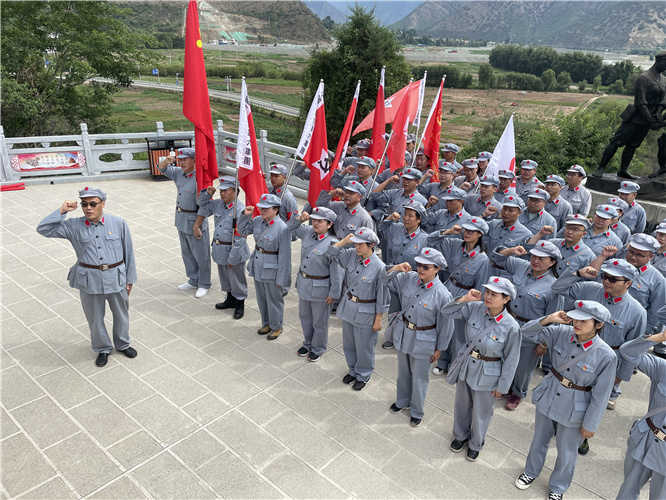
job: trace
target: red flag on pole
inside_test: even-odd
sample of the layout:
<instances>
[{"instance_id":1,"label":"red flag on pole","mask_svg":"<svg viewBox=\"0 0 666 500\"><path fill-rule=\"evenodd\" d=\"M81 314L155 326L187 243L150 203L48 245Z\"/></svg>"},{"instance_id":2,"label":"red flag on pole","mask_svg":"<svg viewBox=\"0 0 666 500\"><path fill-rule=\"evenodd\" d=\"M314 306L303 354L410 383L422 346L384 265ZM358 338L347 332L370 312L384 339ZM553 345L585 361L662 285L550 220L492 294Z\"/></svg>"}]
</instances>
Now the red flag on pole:
<instances>
[{"instance_id":1,"label":"red flag on pole","mask_svg":"<svg viewBox=\"0 0 666 500\"><path fill-rule=\"evenodd\" d=\"M416 117L421 83L421 80L411 83L394 94L385 100L384 106L385 112L385 123L392 123L397 115L397 112L409 88L410 102L409 117ZM352 133L352 136L369 129L373 126L375 110L368 114Z\"/></svg>"},{"instance_id":2,"label":"red flag on pole","mask_svg":"<svg viewBox=\"0 0 666 500\"><path fill-rule=\"evenodd\" d=\"M404 166L405 159L406 143L409 121L409 113L411 106L411 93L407 93L405 98L401 102L400 106L397 111L392 126L393 133L388 146L386 156L390 163L390 168L392 172Z\"/></svg>"},{"instance_id":3,"label":"red flag on pole","mask_svg":"<svg viewBox=\"0 0 666 500\"><path fill-rule=\"evenodd\" d=\"M202 44L200 34L197 5L197 1L191 0L188 5L186 27L183 96L183 114L195 127L196 176L198 191L211 185L218 176L218 172L213 127Z\"/></svg>"},{"instance_id":4,"label":"red flag on pole","mask_svg":"<svg viewBox=\"0 0 666 500\"><path fill-rule=\"evenodd\" d=\"M350 109L341 135L336 152L334 160L332 164L334 169L341 168L343 161L346 156L346 151L350 140L352 128L360 90L360 81L359 79ZM371 149L372 151L372 144Z\"/></svg>"},{"instance_id":5,"label":"red flag on pole","mask_svg":"<svg viewBox=\"0 0 666 500\"><path fill-rule=\"evenodd\" d=\"M376 100L376 106L374 111L371 141L368 156L377 161L381 158L385 145L385 141L384 136L386 127L385 114L385 110L384 106L385 102L384 92L385 78L385 67L383 67L381 73L380 82Z\"/></svg>"},{"instance_id":6,"label":"red flag on pole","mask_svg":"<svg viewBox=\"0 0 666 500\"><path fill-rule=\"evenodd\" d=\"M255 207L253 216L259 215L259 211L256 205L260 200L261 195L268 192L266 184L261 167L256 135L244 76L242 80L238 137L237 142L236 161L240 186L245 193L246 205L251 205Z\"/></svg>"},{"instance_id":7,"label":"red flag on pole","mask_svg":"<svg viewBox=\"0 0 666 500\"><path fill-rule=\"evenodd\" d=\"M323 189L330 190L330 174L331 166L328 154L327 136L325 119L324 96L324 84L321 80L311 105L297 150L296 155L302 159L310 169L310 177L308 193L308 201L312 207L316 207L316 200Z\"/></svg>"},{"instance_id":8,"label":"red flag on pole","mask_svg":"<svg viewBox=\"0 0 666 500\"><path fill-rule=\"evenodd\" d=\"M429 167L435 172L430 182L439 182L438 169L439 150L441 135L442 96L443 85L445 80L445 76L442 80L429 114L421 140L425 153L430 159Z\"/></svg>"}]
</instances>

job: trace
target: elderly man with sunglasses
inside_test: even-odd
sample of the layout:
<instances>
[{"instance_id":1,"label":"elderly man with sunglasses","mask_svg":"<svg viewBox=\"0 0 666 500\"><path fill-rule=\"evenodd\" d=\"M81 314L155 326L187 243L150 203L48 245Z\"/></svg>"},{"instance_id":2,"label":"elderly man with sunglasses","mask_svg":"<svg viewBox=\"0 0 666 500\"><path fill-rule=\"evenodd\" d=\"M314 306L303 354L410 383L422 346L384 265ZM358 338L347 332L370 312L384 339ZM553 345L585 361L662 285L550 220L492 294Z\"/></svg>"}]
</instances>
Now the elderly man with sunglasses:
<instances>
[{"instance_id":1,"label":"elderly man with sunglasses","mask_svg":"<svg viewBox=\"0 0 666 500\"><path fill-rule=\"evenodd\" d=\"M67 213L78 209L77 201L65 201L62 206L40 222L37 228L37 233L50 238L63 238L69 240L76 253L77 261L69 270L68 278L70 286L79 290L82 305L90 330L93 351L99 353L95 364L100 368L106 365L113 348L130 358L138 356L136 350L130 346L129 329L129 297L133 284L138 281L132 243L128 226L124 219L103 213L107 194L99 188L86 187L78 192L84 217L66 219ZM113 316L113 344L110 339L104 321L106 302L108 302Z\"/></svg>"}]
</instances>

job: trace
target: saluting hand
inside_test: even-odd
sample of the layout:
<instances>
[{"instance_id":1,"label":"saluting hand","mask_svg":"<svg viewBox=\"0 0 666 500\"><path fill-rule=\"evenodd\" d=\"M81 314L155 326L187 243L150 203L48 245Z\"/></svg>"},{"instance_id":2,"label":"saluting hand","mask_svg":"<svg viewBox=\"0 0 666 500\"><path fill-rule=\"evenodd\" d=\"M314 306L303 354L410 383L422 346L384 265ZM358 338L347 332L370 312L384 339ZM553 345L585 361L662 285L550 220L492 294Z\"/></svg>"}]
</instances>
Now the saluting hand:
<instances>
[{"instance_id":1,"label":"saluting hand","mask_svg":"<svg viewBox=\"0 0 666 500\"><path fill-rule=\"evenodd\" d=\"M460 189L465 190L467 190L471 188L471 184L468 182L464 182L460 187Z\"/></svg>"},{"instance_id":2,"label":"saluting hand","mask_svg":"<svg viewBox=\"0 0 666 500\"><path fill-rule=\"evenodd\" d=\"M472 289L467 292L467 294L460 299L459 302L471 302L478 301L482 300L482 293L476 289Z\"/></svg>"},{"instance_id":3,"label":"saluting hand","mask_svg":"<svg viewBox=\"0 0 666 500\"><path fill-rule=\"evenodd\" d=\"M400 176L398 175L394 175L390 178L390 182L393 183L399 183L400 181Z\"/></svg>"},{"instance_id":4,"label":"saluting hand","mask_svg":"<svg viewBox=\"0 0 666 500\"><path fill-rule=\"evenodd\" d=\"M485 213L487 213L489 215L493 215L497 214L498 210L498 209L496 206L490 205L486 208Z\"/></svg>"},{"instance_id":5,"label":"saluting hand","mask_svg":"<svg viewBox=\"0 0 666 500\"><path fill-rule=\"evenodd\" d=\"M206 188L206 192L211 196L213 196L214 195L216 190L213 186L210 186Z\"/></svg>"},{"instance_id":6,"label":"saluting hand","mask_svg":"<svg viewBox=\"0 0 666 500\"><path fill-rule=\"evenodd\" d=\"M353 165L349 165L344 169L342 173L345 174L352 174L356 172L356 170L354 166Z\"/></svg>"},{"instance_id":7,"label":"saluting hand","mask_svg":"<svg viewBox=\"0 0 666 500\"><path fill-rule=\"evenodd\" d=\"M549 323L553 323L562 324L566 325L571 323L571 318L567 315L565 311L561 310L553 313L545 318ZM541 325L544 326L546 325Z\"/></svg>"},{"instance_id":8,"label":"saluting hand","mask_svg":"<svg viewBox=\"0 0 666 500\"><path fill-rule=\"evenodd\" d=\"M422 177L424 177L427 179L432 178L435 173L435 171L431 169L428 169L423 175Z\"/></svg>"},{"instance_id":9,"label":"saluting hand","mask_svg":"<svg viewBox=\"0 0 666 500\"><path fill-rule=\"evenodd\" d=\"M66 200L60 208L60 212L61 216L62 214L76 210L78 206L78 204L76 201L72 201Z\"/></svg>"},{"instance_id":10,"label":"saluting hand","mask_svg":"<svg viewBox=\"0 0 666 500\"><path fill-rule=\"evenodd\" d=\"M309 213L304 211L305 212L302 212L299 218L302 222L306 222L310 219L310 215Z\"/></svg>"},{"instance_id":11,"label":"saluting hand","mask_svg":"<svg viewBox=\"0 0 666 500\"><path fill-rule=\"evenodd\" d=\"M602 250L601 255L606 258L609 258L616 254L618 250L617 247L616 247L612 245L608 245L610 246L605 246Z\"/></svg>"},{"instance_id":12,"label":"saluting hand","mask_svg":"<svg viewBox=\"0 0 666 500\"><path fill-rule=\"evenodd\" d=\"M392 272L394 271L406 273L406 272L410 272L412 269L410 264L406 262L395 265L390 271Z\"/></svg>"},{"instance_id":13,"label":"saluting hand","mask_svg":"<svg viewBox=\"0 0 666 500\"><path fill-rule=\"evenodd\" d=\"M598 271L594 267L588 266L585 267L579 270L579 273L582 278L589 279L596 279L598 275Z\"/></svg>"},{"instance_id":14,"label":"saluting hand","mask_svg":"<svg viewBox=\"0 0 666 500\"><path fill-rule=\"evenodd\" d=\"M427 203L427 207L433 206L434 205L438 203L439 199L435 196L430 196Z\"/></svg>"},{"instance_id":15,"label":"saluting hand","mask_svg":"<svg viewBox=\"0 0 666 500\"><path fill-rule=\"evenodd\" d=\"M250 215L252 214L254 210L254 206L249 205L247 206L246 206L243 212L246 215Z\"/></svg>"},{"instance_id":16,"label":"saluting hand","mask_svg":"<svg viewBox=\"0 0 666 500\"><path fill-rule=\"evenodd\" d=\"M400 220L400 214L396 212L391 213L386 219L392 221L396 221Z\"/></svg>"},{"instance_id":17,"label":"saluting hand","mask_svg":"<svg viewBox=\"0 0 666 500\"><path fill-rule=\"evenodd\" d=\"M511 253L516 256L524 255L528 253L527 252L524 247L519 245L519 246L514 247L511 249Z\"/></svg>"},{"instance_id":18,"label":"saluting hand","mask_svg":"<svg viewBox=\"0 0 666 500\"><path fill-rule=\"evenodd\" d=\"M544 225L540 230L539 233L542 235L552 235L554 232L554 227L548 225Z\"/></svg>"},{"instance_id":19,"label":"saluting hand","mask_svg":"<svg viewBox=\"0 0 666 500\"><path fill-rule=\"evenodd\" d=\"M462 226L461 226L457 224L450 228L450 231L452 231L448 234L458 234L462 233Z\"/></svg>"}]
</instances>

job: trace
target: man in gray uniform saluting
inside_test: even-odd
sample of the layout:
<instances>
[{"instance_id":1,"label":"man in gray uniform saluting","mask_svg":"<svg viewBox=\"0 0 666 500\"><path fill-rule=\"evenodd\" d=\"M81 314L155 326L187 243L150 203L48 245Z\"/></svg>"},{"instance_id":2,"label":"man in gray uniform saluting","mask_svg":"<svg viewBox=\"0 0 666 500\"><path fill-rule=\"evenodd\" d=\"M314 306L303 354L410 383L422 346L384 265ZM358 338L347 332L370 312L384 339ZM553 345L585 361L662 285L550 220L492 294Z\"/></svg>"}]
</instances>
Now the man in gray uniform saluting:
<instances>
[{"instance_id":1,"label":"man in gray uniform saluting","mask_svg":"<svg viewBox=\"0 0 666 500\"><path fill-rule=\"evenodd\" d=\"M84 217L66 220L66 214L79 208L77 201L65 201L62 206L40 222L37 228L37 233L50 238L64 238L71 242L77 256L77 261L70 269L68 277L70 286L79 290L82 306L90 328L92 348L98 355L95 365L102 367L107 364L108 356L114 348L129 358L137 357L137 351L130 346L129 331L129 295L137 278L136 268L131 238L127 224L121 217L102 214L107 195L101 189L86 187L78 192ZM113 345L109 337L104 323L105 307L108 300L113 317Z\"/></svg>"}]
</instances>

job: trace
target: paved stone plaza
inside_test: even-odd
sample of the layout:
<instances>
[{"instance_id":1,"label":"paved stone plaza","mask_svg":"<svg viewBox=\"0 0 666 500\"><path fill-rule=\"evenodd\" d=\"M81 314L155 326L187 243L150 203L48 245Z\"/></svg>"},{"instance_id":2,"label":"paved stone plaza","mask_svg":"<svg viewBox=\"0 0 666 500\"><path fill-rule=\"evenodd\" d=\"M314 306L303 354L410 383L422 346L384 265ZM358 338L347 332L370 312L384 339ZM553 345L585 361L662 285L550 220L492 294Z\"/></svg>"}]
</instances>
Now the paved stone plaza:
<instances>
[{"instance_id":1,"label":"paved stone plaza","mask_svg":"<svg viewBox=\"0 0 666 500\"><path fill-rule=\"evenodd\" d=\"M424 421L419 428L410 428L408 413L393 415L387 410L394 401L397 364L395 351L377 350L376 371L366 389L358 394L340 382L347 369L342 349L341 320L332 317L328 351L317 364L295 355L302 340L295 291L286 297L285 332L273 343L255 333L260 324L252 284L244 319L234 322L230 312L213 309L223 298L215 271L212 291L202 300L175 288L186 280L173 221L174 183L143 179L97 182L109 194L105 212L123 216L130 224L140 277L131 294L131 339L139 357L130 360L114 352L105 368L97 369L77 291L67 285L66 272L76 259L68 241L43 238L34 231L40 220L76 194L82 183L30 186L24 191L2 193L2 498L405 498L534 499L547 498L549 467L528 491L517 490L513 483L523 467L533 432L534 406L525 401L516 412L507 412L498 402L485 447L476 464L451 451L454 389L442 377L431 377ZM639 373L624 389L615 411L608 411L586 457L581 457L567 499L615 498L621 482L626 440L631 423L647 411L648 378ZM298 269L300 243L293 243L293 273ZM552 449L546 467L555 463ZM534 384L542 379L539 369Z\"/></svg>"}]
</instances>

